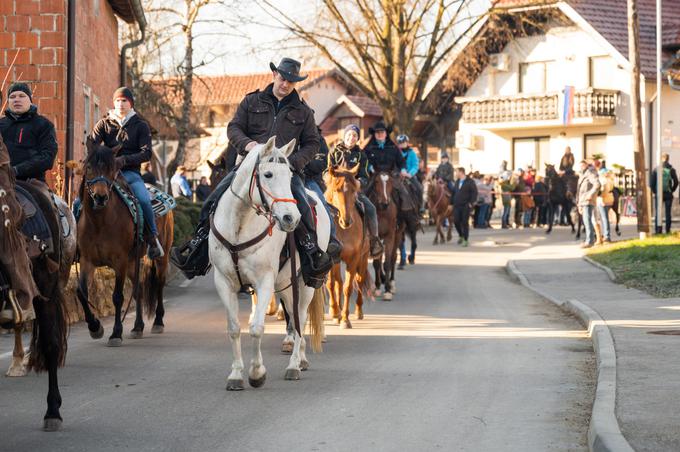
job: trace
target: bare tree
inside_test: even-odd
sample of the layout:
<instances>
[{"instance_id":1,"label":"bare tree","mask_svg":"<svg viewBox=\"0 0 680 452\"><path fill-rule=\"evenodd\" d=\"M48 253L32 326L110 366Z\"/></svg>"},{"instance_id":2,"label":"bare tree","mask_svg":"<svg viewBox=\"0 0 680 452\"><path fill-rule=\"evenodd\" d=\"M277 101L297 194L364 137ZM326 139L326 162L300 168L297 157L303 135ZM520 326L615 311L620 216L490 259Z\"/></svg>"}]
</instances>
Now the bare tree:
<instances>
[{"instance_id":1,"label":"bare tree","mask_svg":"<svg viewBox=\"0 0 680 452\"><path fill-rule=\"evenodd\" d=\"M133 50L129 64L130 74L136 91L143 100L143 105L157 115L169 121L176 131L178 139L177 150L167 169L168 174L172 174L177 166L184 161L186 146L195 129L193 122L197 116L193 104L193 86L198 78L196 71L223 56L230 50L227 46L220 46L217 41L197 59L195 46L198 39L235 36L239 36L234 26L236 22L236 15L231 13L236 9L237 2L233 0L146 0L145 10L149 16L148 38L144 46Z\"/></svg>"},{"instance_id":2,"label":"bare tree","mask_svg":"<svg viewBox=\"0 0 680 452\"><path fill-rule=\"evenodd\" d=\"M306 22L281 9L274 0L256 0L257 4L276 21L278 25L286 28L299 40L314 48L339 69L342 73L382 107L385 119L396 126L399 131L408 133L413 125L415 117L422 103L423 94L434 71L445 63L456 47L491 10L481 10L479 1L473 0L319 0L319 10L313 15L314 19ZM498 0L492 0L487 6L494 6Z\"/></svg>"}]
</instances>

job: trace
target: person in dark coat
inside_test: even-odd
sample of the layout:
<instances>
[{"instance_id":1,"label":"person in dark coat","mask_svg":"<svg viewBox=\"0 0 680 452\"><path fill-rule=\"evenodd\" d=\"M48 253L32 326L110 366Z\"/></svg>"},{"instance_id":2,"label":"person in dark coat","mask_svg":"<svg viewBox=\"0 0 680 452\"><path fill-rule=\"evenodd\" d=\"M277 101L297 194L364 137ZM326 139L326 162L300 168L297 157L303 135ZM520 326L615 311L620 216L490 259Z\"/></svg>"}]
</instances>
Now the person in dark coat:
<instances>
[{"instance_id":1,"label":"person in dark coat","mask_svg":"<svg viewBox=\"0 0 680 452\"><path fill-rule=\"evenodd\" d=\"M206 176L201 176L199 183L196 188L196 196L199 201L203 202L207 199L211 192L211 189Z\"/></svg>"},{"instance_id":2,"label":"person in dark coat","mask_svg":"<svg viewBox=\"0 0 680 452\"><path fill-rule=\"evenodd\" d=\"M278 67L270 63L274 81L264 89L247 94L241 102L227 128L230 150L244 157L255 145L265 143L271 136L276 136L275 146L281 148L295 138L297 146L288 159L293 171L291 190L301 214L302 219L295 233L297 242L309 260L313 273L322 274L332 265L332 256L338 256L342 247L336 240L329 243L327 252L318 248L315 219L304 189L303 172L308 163L313 160L320 148L320 138L314 119L314 112L300 97L295 88L297 82L305 80L308 76L300 76L300 62L289 58L283 58ZM172 250L171 260L189 278L206 273L210 269L206 246L209 229L208 221L210 213L222 195L230 185L236 173L237 163L235 168L222 180L204 203L201 211L200 220L192 240Z\"/></svg>"},{"instance_id":3,"label":"person in dark coat","mask_svg":"<svg viewBox=\"0 0 680 452\"><path fill-rule=\"evenodd\" d=\"M665 217L665 232L670 234L671 226L671 214L673 195L679 184L677 173L669 161L669 153L662 153L662 160L663 171L662 176L662 200L664 205ZM650 182L650 186L654 203L654 209L656 212L657 202L656 204L657 182L657 170L656 168L651 172ZM661 232L660 218L657 212L655 223L657 229L657 233Z\"/></svg>"},{"instance_id":4,"label":"person in dark coat","mask_svg":"<svg viewBox=\"0 0 680 452\"><path fill-rule=\"evenodd\" d=\"M158 238L158 233L149 193L141 176L141 164L150 161L152 152L151 133L148 123L137 115L134 109L134 98L131 90L125 86L116 90L113 95L114 109L110 110L107 115L96 124L90 136L95 144L103 144L110 148L121 146L116 158L116 162L124 178L141 206L145 222L148 226L150 232L146 238L148 245L147 256L152 259L164 256L164 252Z\"/></svg>"},{"instance_id":5,"label":"person in dark coat","mask_svg":"<svg viewBox=\"0 0 680 452\"><path fill-rule=\"evenodd\" d=\"M574 156L572 153L571 149L568 145L565 149L565 152L560 161L559 170L567 174L573 174L574 170L573 169L575 163Z\"/></svg>"},{"instance_id":6,"label":"person in dark coat","mask_svg":"<svg viewBox=\"0 0 680 452\"><path fill-rule=\"evenodd\" d=\"M548 187L541 176L536 176L535 182L532 190L532 194L537 211L537 218L536 225L540 227L547 224L548 192Z\"/></svg>"},{"instance_id":7,"label":"person in dark coat","mask_svg":"<svg viewBox=\"0 0 680 452\"><path fill-rule=\"evenodd\" d=\"M155 185L157 184L157 179L155 175L152 170L150 162L146 162L141 165L141 175L143 180L146 184Z\"/></svg>"},{"instance_id":8,"label":"person in dark coat","mask_svg":"<svg viewBox=\"0 0 680 452\"><path fill-rule=\"evenodd\" d=\"M459 236L458 244L467 247L469 243L469 230L470 212L472 207L477 201L478 195L476 183L471 178L466 175L465 168L461 167L456 169L456 181L454 184L452 196L451 200L453 205L454 224Z\"/></svg>"},{"instance_id":9,"label":"person in dark coat","mask_svg":"<svg viewBox=\"0 0 680 452\"><path fill-rule=\"evenodd\" d=\"M448 187L451 192L453 188L452 184L454 176L454 171L453 167L449 161L449 157L447 152L443 151L441 154L441 160L435 172L435 178L440 179L446 182Z\"/></svg>"},{"instance_id":10,"label":"person in dark coat","mask_svg":"<svg viewBox=\"0 0 680 452\"><path fill-rule=\"evenodd\" d=\"M402 153L388 135L390 132L383 121L379 121L368 131L371 135L371 139L364 149L366 155L372 172L386 172L399 175L405 178L406 172L406 165ZM402 212L411 211L414 207L410 200L410 196L406 188L399 177L394 178L394 187L398 195L398 204ZM369 183L367 190L372 188Z\"/></svg>"},{"instance_id":11,"label":"person in dark coat","mask_svg":"<svg viewBox=\"0 0 680 452\"><path fill-rule=\"evenodd\" d=\"M341 158L347 168L354 168L358 163L359 167L357 176L362 188L367 186L369 177L368 172L368 159L366 155L357 144L360 130L358 126L351 124L344 129L343 140L336 145L330 156L330 164L336 167L340 165ZM362 206L365 213L365 218L370 237L370 253L373 258L377 258L383 253L383 246L379 236L377 213L376 208L365 193L362 191L357 195L357 200Z\"/></svg>"},{"instance_id":12,"label":"person in dark coat","mask_svg":"<svg viewBox=\"0 0 680 452\"><path fill-rule=\"evenodd\" d=\"M37 179L45 183L45 173L52 168L57 154L58 147L54 125L45 117L38 114L37 107L32 104L32 92L28 84L17 82L10 85L8 92L8 106L4 117L0 118L0 132L8 149L10 158L10 164L17 180Z\"/></svg>"}]
</instances>

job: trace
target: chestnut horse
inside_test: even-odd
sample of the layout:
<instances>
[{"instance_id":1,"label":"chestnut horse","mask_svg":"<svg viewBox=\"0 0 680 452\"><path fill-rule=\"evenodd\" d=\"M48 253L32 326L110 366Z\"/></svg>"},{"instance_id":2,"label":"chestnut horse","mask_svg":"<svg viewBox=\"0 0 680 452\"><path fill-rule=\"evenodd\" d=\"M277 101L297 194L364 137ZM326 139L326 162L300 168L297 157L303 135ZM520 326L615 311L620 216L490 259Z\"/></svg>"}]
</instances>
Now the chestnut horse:
<instances>
[{"instance_id":1,"label":"chestnut horse","mask_svg":"<svg viewBox=\"0 0 680 452\"><path fill-rule=\"evenodd\" d=\"M354 168L348 169L344 167L337 169L329 165L327 184L326 198L329 203L338 209L338 215L335 219L338 239L343 243L342 251L340 256L346 267L344 285L341 273L341 263L336 264L332 267L327 286L330 296L330 314L342 328L352 328L349 315L352 294L355 284L357 288L357 295L355 313L358 320L363 319L363 297L370 292L370 277L368 273L369 243L364 222L357 208L357 196L360 189L360 185L356 178L359 168L358 163ZM340 314L339 302L341 298L340 289L341 285L343 289L344 301Z\"/></svg>"},{"instance_id":2,"label":"chestnut horse","mask_svg":"<svg viewBox=\"0 0 680 452\"><path fill-rule=\"evenodd\" d=\"M128 208L114 190L113 186L119 173L115 160L115 151L105 146L95 144L88 139L88 154L84 163L84 174L80 194L83 205L78 224L78 242L81 270L77 294L84 311L91 337L97 339L103 336L104 330L100 322L91 311L88 299L88 283L96 267L107 266L115 271L115 284L112 298L115 309L115 320L113 330L107 346L117 347L122 345L123 316L123 289L126 276L132 280L136 309L136 319L130 337L137 340L143 336L143 304L149 317L155 312L155 318L151 333L163 333L164 326L163 321L164 311L162 295L168 263L168 251L172 245L173 229L173 215L171 210L164 216L156 218L160 244L166 252L164 256L153 261L145 257L146 245L138 241L136 228Z\"/></svg>"},{"instance_id":3,"label":"chestnut horse","mask_svg":"<svg viewBox=\"0 0 680 452\"><path fill-rule=\"evenodd\" d=\"M383 301L391 301L393 297L393 284L397 252L403 236L404 227L403 223L398 224L398 207L394 199L394 176L387 172L375 172L371 182L372 189L369 194L369 198L375 205L377 210L379 235L384 244L384 251L381 257L372 261L375 273L375 294L379 295L381 285L384 285Z\"/></svg>"},{"instance_id":4,"label":"chestnut horse","mask_svg":"<svg viewBox=\"0 0 680 452\"><path fill-rule=\"evenodd\" d=\"M443 224L445 219L449 220L448 228L446 238L446 242L451 241L452 237L453 219L453 209L449 201L451 196L445 181L439 178L432 178L429 183L427 194L428 210L436 228L433 245L440 243L445 243L443 228Z\"/></svg>"},{"instance_id":5,"label":"chestnut horse","mask_svg":"<svg viewBox=\"0 0 680 452\"><path fill-rule=\"evenodd\" d=\"M12 286L18 283L24 286L25 294L31 297L35 315L32 325L32 335L28 363L24 364L24 353L21 335L26 322L14 325L15 335L15 345L12 364L8 376L24 376L27 368L38 372L47 371L49 384L47 399L47 409L43 422L44 431L56 431L61 427L62 419L59 409L62 401L58 385L57 369L64 364L66 354L68 326L64 305L63 292L76 248L67 243L59 226L60 221L54 207L53 200L42 190L24 186L33 196L46 217L53 239L53 251L49 254L42 254L30 260L26 250L25 238L19 229L24 214L15 194L15 179L11 169L8 151L0 136L0 216L3 224L0 229L0 303L13 296L18 288Z\"/></svg>"}]
</instances>

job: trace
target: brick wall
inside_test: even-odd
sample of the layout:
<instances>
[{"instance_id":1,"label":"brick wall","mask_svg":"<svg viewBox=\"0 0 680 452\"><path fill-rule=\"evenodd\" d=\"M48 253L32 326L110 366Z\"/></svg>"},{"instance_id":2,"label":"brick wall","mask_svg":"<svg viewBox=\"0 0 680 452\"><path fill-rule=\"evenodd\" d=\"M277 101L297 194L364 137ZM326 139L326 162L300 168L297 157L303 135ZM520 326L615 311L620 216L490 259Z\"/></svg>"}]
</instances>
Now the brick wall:
<instances>
[{"instance_id":1,"label":"brick wall","mask_svg":"<svg viewBox=\"0 0 680 452\"><path fill-rule=\"evenodd\" d=\"M3 94L3 100L6 96L6 89L11 81L20 80L26 82L31 86L34 93L33 102L37 105L39 113L51 120L55 125L59 147L59 159L63 160L65 146L66 124L66 0L0 0L0 76L4 79L13 60L15 64L8 75Z\"/></svg>"},{"instance_id":2,"label":"brick wall","mask_svg":"<svg viewBox=\"0 0 680 452\"><path fill-rule=\"evenodd\" d=\"M14 66L8 77L3 96L9 83L19 79L30 84L34 92L33 102L37 105L39 113L51 120L55 125L59 147L58 161L63 163L66 149L67 25L67 0L0 0L0 83L16 55ZM111 95L118 85L118 22L107 0L78 0L76 4L76 43L74 101L74 159L82 158L85 126L92 128L95 121L95 104L99 105L100 117L111 105ZM90 105L86 107L86 94Z\"/></svg>"}]
</instances>

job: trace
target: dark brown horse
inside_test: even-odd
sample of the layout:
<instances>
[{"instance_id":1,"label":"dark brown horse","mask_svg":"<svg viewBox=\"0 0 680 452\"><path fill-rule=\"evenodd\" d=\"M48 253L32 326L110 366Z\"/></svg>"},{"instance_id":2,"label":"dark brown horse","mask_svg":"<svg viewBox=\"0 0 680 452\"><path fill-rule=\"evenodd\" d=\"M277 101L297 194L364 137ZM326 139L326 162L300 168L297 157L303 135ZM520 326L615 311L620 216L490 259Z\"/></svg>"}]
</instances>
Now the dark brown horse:
<instances>
[{"instance_id":1,"label":"dark brown horse","mask_svg":"<svg viewBox=\"0 0 680 452\"><path fill-rule=\"evenodd\" d=\"M436 228L433 244L444 243L452 240L453 218L453 209L449 201L451 196L444 180L437 178L432 178L429 182L427 194L428 209L430 217L433 221ZM445 240L443 229L444 219L449 219L447 235Z\"/></svg>"},{"instance_id":2,"label":"dark brown horse","mask_svg":"<svg viewBox=\"0 0 680 452\"><path fill-rule=\"evenodd\" d=\"M375 272L375 280L376 294L379 294L381 285L384 285L383 300L390 301L393 296L393 290L392 283L394 279L397 251L403 237L403 232L405 227L403 223L398 223L398 207L394 199L394 176L388 172L376 172L373 176L370 184L372 188L368 194L370 199L375 205L377 210L379 235L384 245L383 255L378 259L372 260Z\"/></svg>"},{"instance_id":3,"label":"dark brown horse","mask_svg":"<svg viewBox=\"0 0 680 452\"><path fill-rule=\"evenodd\" d=\"M344 328L352 328L349 315L352 293L356 284L357 294L355 314L358 320L363 319L363 297L370 292L370 277L368 273L369 243L364 222L357 208L357 197L360 190L360 185L356 178L359 168L358 163L354 168L348 169L343 167L336 169L330 165L328 174L326 196L329 203L338 209L338 215L335 219L338 239L343 243L342 251L340 256L346 267L344 283L341 273L341 263L335 264L331 270L327 286L330 293L330 315ZM341 299L340 289L342 285L344 300L341 313L339 303Z\"/></svg>"},{"instance_id":4,"label":"dark brown horse","mask_svg":"<svg viewBox=\"0 0 680 452\"><path fill-rule=\"evenodd\" d=\"M151 333L163 333L163 319L164 311L162 294L168 262L167 252L172 244L173 226L173 216L171 211L163 217L157 217L158 238L166 254L153 262L145 257L146 246L140 240L128 208L114 190L113 184L118 180L119 169L115 163L115 151L105 146L96 145L88 141L88 154L84 163L84 174L80 192L83 208L78 224L78 242L81 270L77 294L83 308L91 337L97 339L103 336L104 330L100 322L91 311L88 299L88 283L96 267L107 266L115 271L115 284L112 298L115 309L115 320L113 330L108 342L109 346L122 346L123 287L127 276L133 282L133 297L136 301L136 318L130 337L136 339L143 337L143 305L149 317L156 313Z\"/></svg>"},{"instance_id":5,"label":"dark brown horse","mask_svg":"<svg viewBox=\"0 0 680 452\"><path fill-rule=\"evenodd\" d=\"M0 232L0 302L8 301L7 297L15 297L19 286L23 286L23 295L29 296L35 312L29 356L27 367L37 372L47 371L49 380L46 411L43 427L46 431L55 431L61 427L62 419L59 409L62 401L58 385L57 368L63 366L66 354L68 326L64 310L63 290L66 282L60 276L67 273L73 258L73 252L66 252L58 217L49 194L44 189L32 188L30 183L25 187L32 195L45 216L53 238L53 252L43 253L29 260L24 236L19 232L19 226L23 220L23 211L17 200L14 186L15 180L11 170L8 152L0 137L0 215L3 223ZM14 376L25 375L23 346L21 342L21 334L24 324L16 324L13 366L9 372Z\"/></svg>"}]
</instances>

